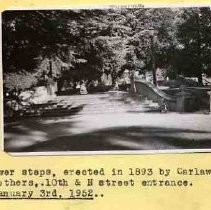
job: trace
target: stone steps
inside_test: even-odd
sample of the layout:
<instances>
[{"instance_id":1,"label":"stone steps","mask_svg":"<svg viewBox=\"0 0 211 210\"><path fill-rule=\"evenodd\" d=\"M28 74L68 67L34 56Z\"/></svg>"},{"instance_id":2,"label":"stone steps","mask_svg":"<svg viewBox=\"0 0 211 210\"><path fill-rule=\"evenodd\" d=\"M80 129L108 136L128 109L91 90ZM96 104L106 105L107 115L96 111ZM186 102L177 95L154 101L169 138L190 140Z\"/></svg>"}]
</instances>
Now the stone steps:
<instances>
[{"instance_id":1,"label":"stone steps","mask_svg":"<svg viewBox=\"0 0 211 210\"><path fill-rule=\"evenodd\" d=\"M128 93L124 92L116 92L112 91L114 92L109 92L101 94L86 95L82 95L64 96L59 97L60 103L59 101L60 106L66 106L71 104L72 107L76 107L79 106L84 105L83 109L77 114L92 114L111 113L121 113L134 111L135 112L143 112L151 110L149 109L154 109L158 106L157 103L153 103L153 101L149 100L140 101L140 100L129 97Z\"/></svg>"}]
</instances>

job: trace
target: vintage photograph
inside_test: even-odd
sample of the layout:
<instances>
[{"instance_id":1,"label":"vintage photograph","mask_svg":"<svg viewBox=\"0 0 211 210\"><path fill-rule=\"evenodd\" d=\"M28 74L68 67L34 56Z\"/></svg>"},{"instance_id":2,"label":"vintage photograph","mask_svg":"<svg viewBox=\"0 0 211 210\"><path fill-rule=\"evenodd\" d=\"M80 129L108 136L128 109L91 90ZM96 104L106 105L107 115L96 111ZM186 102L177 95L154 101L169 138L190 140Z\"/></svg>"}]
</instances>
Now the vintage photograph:
<instances>
[{"instance_id":1,"label":"vintage photograph","mask_svg":"<svg viewBox=\"0 0 211 210\"><path fill-rule=\"evenodd\" d=\"M1 13L2 43L3 106L4 112L4 150L11 153L54 152L87 152L108 153L137 151L142 152L152 151L157 152L164 151L211 151L211 11L210 7L145 8L127 7L107 7L109 8L50 10L8 10Z\"/></svg>"}]
</instances>

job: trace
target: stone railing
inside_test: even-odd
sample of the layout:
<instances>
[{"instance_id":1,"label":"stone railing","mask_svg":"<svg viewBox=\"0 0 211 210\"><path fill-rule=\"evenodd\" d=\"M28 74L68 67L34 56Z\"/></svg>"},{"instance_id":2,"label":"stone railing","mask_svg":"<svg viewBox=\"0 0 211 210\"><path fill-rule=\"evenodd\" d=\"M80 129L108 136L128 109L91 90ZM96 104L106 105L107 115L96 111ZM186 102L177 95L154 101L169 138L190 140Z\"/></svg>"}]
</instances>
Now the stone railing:
<instances>
[{"instance_id":1,"label":"stone railing","mask_svg":"<svg viewBox=\"0 0 211 210\"><path fill-rule=\"evenodd\" d=\"M179 88L177 94L173 95L168 94L156 87L152 84L144 80L137 78L135 78L133 82L134 86L134 87L130 89L135 93L139 95L143 98L146 98L162 105L165 103L170 111L185 112L191 112L200 110L202 104L208 104L208 110L209 108L209 104L211 103L209 99L209 95L207 93L208 90L204 90L204 88L195 88L183 87Z\"/></svg>"},{"instance_id":2,"label":"stone railing","mask_svg":"<svg viewBox=\"0 0 211 210\"><path fill-rule=\"evenodd\" d=\"M146 98L150 100L152 100L160 104L161 105L164 103L168 106L169 110L175 111L176 109L176 97L169 95L165 93L161 90L156 87L152 84L144 80L139 79L135 78L137 79L134 79L134 84L135 88L133 88L137 94L141 95L141 97Z\"/></svg>"}]
</instances>

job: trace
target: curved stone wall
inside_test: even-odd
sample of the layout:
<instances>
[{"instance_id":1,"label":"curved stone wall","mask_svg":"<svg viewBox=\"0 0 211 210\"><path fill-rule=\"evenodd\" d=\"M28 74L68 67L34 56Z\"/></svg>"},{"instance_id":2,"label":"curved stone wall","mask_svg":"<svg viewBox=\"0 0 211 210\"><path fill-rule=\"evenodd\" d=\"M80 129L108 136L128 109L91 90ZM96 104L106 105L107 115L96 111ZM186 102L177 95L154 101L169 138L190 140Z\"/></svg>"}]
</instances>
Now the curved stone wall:
<instances>
[{"instance_id":1,"label":"curved stone wall","mask_svg":"<svg viewBox=\"0 0 211 210\"><path fill-rule=\"evenodd\" d=\"M157 102L161 105L165 102L167 105L169 110L174 111L176 110L176 97L172 96L169 95L165 93L161 90L156 87L152 84L147 82L144 80L139 79L135 79L134 82L135 89L134 87L133 93L134 91L138 94L142 96L140 97L146 98L155 102Z\"/></svg>"}]
</instances>

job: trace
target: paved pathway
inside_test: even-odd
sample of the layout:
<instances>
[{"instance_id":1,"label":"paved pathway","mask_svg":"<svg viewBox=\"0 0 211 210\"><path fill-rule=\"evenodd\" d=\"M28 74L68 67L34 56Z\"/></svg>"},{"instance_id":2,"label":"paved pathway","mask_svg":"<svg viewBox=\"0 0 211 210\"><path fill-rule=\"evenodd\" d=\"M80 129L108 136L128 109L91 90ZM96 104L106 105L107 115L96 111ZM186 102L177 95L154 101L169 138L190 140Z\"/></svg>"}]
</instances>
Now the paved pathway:
<instances>
[{"instance_id":1,"label":"paved pathway","mask_svg":"<svg viewBox=\"0 0 211 210\"><path fill-rule=\"evenodd\" d=\"M140 102L140 100L128 97L127 93L117 92L109 92L109 93L89 95L61 96L56 99L59 101L63 100L62 104L71 104L74 106L84 105L82 110L76 114L68 117L64 117L36 119L29 119L11 123L5 124L5 150L12 152L29 152L62 151L102 151L139 150L194 149L211 149L211 115L202 114L156 113L146 112L150 105L156 106L156 104L148 103L148 101Z\"/></svg>"}]
</instances>

